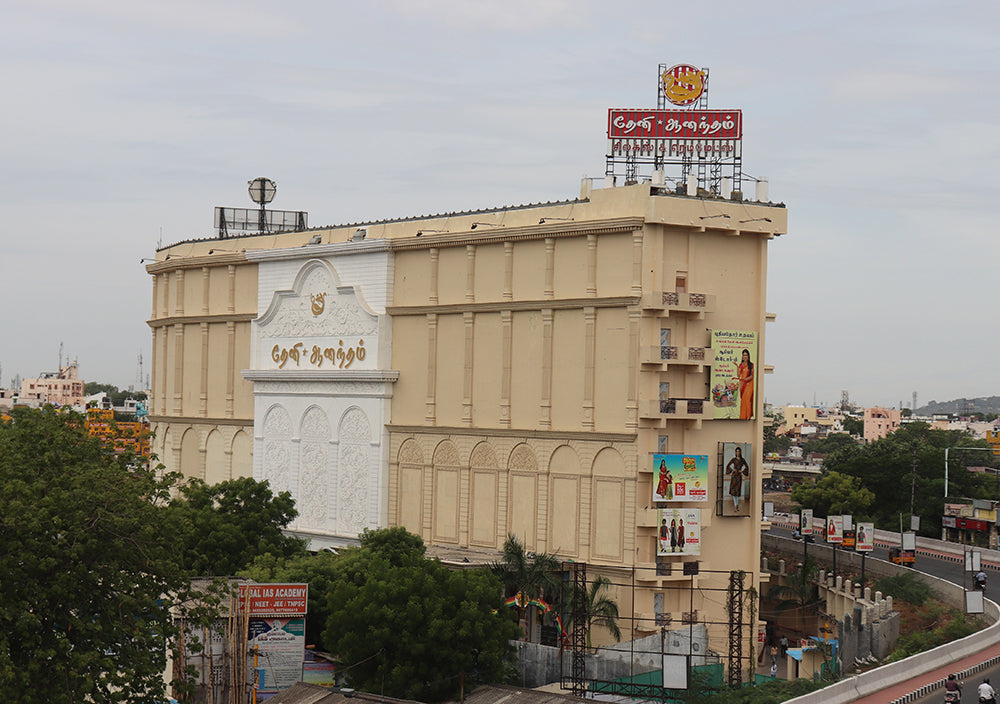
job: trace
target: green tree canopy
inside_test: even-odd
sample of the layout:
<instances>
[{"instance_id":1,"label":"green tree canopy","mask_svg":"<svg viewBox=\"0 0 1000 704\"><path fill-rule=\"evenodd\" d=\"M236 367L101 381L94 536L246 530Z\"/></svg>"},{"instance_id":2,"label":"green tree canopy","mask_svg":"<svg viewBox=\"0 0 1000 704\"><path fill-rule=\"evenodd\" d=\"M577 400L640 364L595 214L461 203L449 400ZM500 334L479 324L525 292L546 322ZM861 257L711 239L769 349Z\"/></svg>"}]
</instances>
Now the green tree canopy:
<instances>
[{"instance_id":1,"label":"green tree canopy","mask_svg":"<svg viewBox=\"0 0 1000 704\"><path fill-rule=\"evenodd\" d=\"M95 382L86 382L84 385L84 395L89 396L102 392L106 393L113 406L122 406L126 398L133 398L137 400L145 400L146 396L145 392L123 390L119 390L117 386Z\"/></svg>"},{"instance_id":2,"label":"green tree canopy","mask_svg":"<svg viewBox=\"0 0 1000 704\"><path fill-rule=\"evenodd\" d=\"M804 453L817 453L828 454L844 447L857 446L859 442L847 433L831 433L823 438L819 438L807 441L803 446Z\"/></svg>"},{"instance_id":3,"label":"green tree canopy","mask_svg":"<svg viewBox=\"0 0 1000 704\"><path fill-rule=\"evenodd\" d=\"M13 409L11 422L0 423L0 549L3 568L0 583L0 690L19 702L55 704L159 701L163 699L166 656L174 631L170 607L186 597L187 582L165 523L163 507L173 478L158 478L154 472L132 464L129 456L116 457L83 431L81 416L46 410Z\"/></svg>"},{"instance_id":4,"label":"green tree canopy","mask_svg":"<svg viewBox=\"0 0 1000 704\"><path fill-rule=\"evenodd\" d=\"M791 499L806 508L813 508L815 517L823 517L833 515L850 514L854 516L866 516L875 501L875 495L864 486L860 478L833 471L828 471L814 483L802 483L792 488Z\"/></svg>"},{"instance_id":5,"label":"green tree canopy","mask_svg":"<svg viewBox=\"0 0 1000 704\"><path fill-rule=\"evenodd\" d=\"M184 566L193 574L200 576L217 576L234 575L248 568L258 555L272 553L279 557L291 557L306 554L304 541L284 535L281 531L298 515L289 491L273 496L267 481L259 482L247 476L210 485L199 479L193 479L181 486L178 496L170 502L169 511L172 522L172 537L183 550Z\"/></svg>"},{"instance_id":6,"label":"green tree canopy","mask_svg":"<svg viewBox=\"0 0 1000 704\"><path fill-rule=\"evenodd\" d=\"M864 430L864 424L863 419L852 416L845 415L843 419L842 424L845 433L858 436L863 436Z\"/></svg>"},{"instance_id":7,"label":"green tree canopy","mask_svg":"<svg viewBox=\"0 0 1000 704\"><path fill-rule=\"evenodd\" d=\"M499 581L485 569L450 571L438 561L425 558L423 542L399 534L399 528L367 532L362 538L362 547L344 550L334 564L327 601L330 615L323 636L328 648L339 656L346 681L356 689L423 701L440 701L458 693L463 673L468 682L498 682L505 678L512 650L509 641L517 637L518 627L506 616Z\"/></svg>"},{"instance_id":8,"label":"green tree canopy","mask_svg":"<svg viewBox=\"0 0 1000 704\"><path fill-rule=\"evenodd\" d=\"M871 516L879 527L898 530L900 514L908 515L910 510L911 487L914 501L914 514L921 516L921 534L939 535L944 500L944 449L961 447L988 448L986 441L975 439L966 431L934 430L925 422L913 422L905 425L885 438L854 447L846 446L824 458L824 471L840 473L858 478L864 487L874 493L878 500L871 510ZM991 452L976 450L952 450L949 455L949 500L960 498L995 498L997 494L997 479L994 475L974 474L963 469L968 465L996 466Z\"/></svg>"}]
</instances>

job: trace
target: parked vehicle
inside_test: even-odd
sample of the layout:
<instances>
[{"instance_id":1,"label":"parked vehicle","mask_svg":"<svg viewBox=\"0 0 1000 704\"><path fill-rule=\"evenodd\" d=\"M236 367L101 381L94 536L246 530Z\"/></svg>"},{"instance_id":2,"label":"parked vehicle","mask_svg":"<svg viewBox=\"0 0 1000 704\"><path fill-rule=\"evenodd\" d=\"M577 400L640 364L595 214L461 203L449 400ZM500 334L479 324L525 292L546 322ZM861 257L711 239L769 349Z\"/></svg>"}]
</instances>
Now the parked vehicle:
<instances>
[{"instance_id":1,"label":"parked vehicle","mask_svg":"<svg viewBox=\"0 0 1000 704\"><path fill-rule=\"evenodd\" d=\"M914 551L908 550L903 550L898 547L893 547L889 549L889 558L892 563L907 566L913 566L915 563L915 556Z\"/></svg>"}]
</instances>

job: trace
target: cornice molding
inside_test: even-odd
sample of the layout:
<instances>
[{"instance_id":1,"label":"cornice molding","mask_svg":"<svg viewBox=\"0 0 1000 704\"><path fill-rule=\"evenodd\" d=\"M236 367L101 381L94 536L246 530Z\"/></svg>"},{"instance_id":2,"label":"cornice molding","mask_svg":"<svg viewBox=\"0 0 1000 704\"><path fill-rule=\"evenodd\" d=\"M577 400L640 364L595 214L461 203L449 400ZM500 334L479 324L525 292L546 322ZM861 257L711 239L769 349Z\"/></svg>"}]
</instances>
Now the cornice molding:
<instances>
[{"instance_id":1,"label":"cornice molding","mask_svg":"<svg viewBox=\"0 0 1000 704\"><path fill-rule=\"evenodd\" d=\"M434 247L438 248L501 243L506 242L580 236L586 235L617 234L635 231L644 228L645 220L641 217L629 217L612 219L554 223L516 227L491 227L486 232L482 230L428 235L409 238L395 238L388 240L393 250L423 249Z\"/></svg>"},{"instance_id":2,"label":"cornice molding","mask_svg":"<svg viewBox=\"0 0 1000 704\"><path fill-rule=\"evenodd\" d=\"M242 370L241 374L243 378L253 382L365 382L392 383L398 380L400 371L394 370Z\"/></svg>"},{"instance_id":3,"label":"cornice molding","mask_svg":"<svg viewBox=\"0 0 1000 704\"><path fill-rule=\"evenodd\" d=\"M548 309L619 308L627 307L639 304L640 297L634 296L555 299L542 299L515 301L506 301L409 306L390 306L385 309L390 316L402 316L436 314L475 313L513 311L534 311Z\"/></svg>"},{"instance_id":4,"label":"cornice molding","mask_svg":"<svg viewBox=\"0 0 1000 704\"><path fill-rule=\"evenodd\" d=\"M191 417L186 416L148 415L150 423L180 424L195 425L209 425L251 427L255 424L253 418L246 419L238 418Z\"/></svg>"},{"instance_id":5,"label":"cornice molding","mask_svg":"<svg viewBox=\"0 0 1000 704\"><path fill-rule=\"evenodd\" d=\"M250 322L256 319L256 313L243 313L241 314L207 315L177 316L147 320L147 325L152 328L156 328L181 324L219 323L236 322Z\"/></svg>"},{"instance_id":6,"label":"cornice molding","mask_svg":"<svg viewBox=\"0 0 1000 704\"><path fill-rule=\"evenodd\" d=\"M155 275L183 269L199 269L206 266L212 267L226 265L247 264L248 260L244 252L221 252L217 254L203 255L188 257L169 255L167 259L149 264L145 267L147 272L151 275ZM224 244L228 240L219 240Z\"/></svg>"},{"instance_id":7,"label":"cornice molding","mask_svg":"<svg viewBox=\"0 0 1000 704\"><path fill-rule=\"evenodd\" d=\"M436 435L489 436L562 440L568 439L609 443L625 443L636 442L637 433L618 433L595 431L535 430L489 427L419 426L386 424L385 428L391 432L414 435Z\"/></svg>"}]
</instances>

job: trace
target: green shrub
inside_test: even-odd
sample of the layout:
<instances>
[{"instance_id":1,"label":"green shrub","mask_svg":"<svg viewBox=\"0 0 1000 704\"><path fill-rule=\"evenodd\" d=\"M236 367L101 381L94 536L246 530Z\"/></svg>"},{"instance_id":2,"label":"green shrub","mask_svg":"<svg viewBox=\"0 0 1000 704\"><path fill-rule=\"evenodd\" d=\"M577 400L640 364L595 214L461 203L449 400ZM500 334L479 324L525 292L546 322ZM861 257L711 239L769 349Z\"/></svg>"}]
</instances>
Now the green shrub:
<instances>
[{"instance_id":1,"label":"green shrub","mask_svg":"<svg viewBox=\"0 0 1000 704\"><path fill-rule=\"evenodd\" d=\"M928 598L932 596L932 589L917 577L915 573L909 572L895 576L878 579L875 583L875 589L884 595L891 596L895 599L900 599L919 607L924 605Z\"/></svg>"}]
</instances>

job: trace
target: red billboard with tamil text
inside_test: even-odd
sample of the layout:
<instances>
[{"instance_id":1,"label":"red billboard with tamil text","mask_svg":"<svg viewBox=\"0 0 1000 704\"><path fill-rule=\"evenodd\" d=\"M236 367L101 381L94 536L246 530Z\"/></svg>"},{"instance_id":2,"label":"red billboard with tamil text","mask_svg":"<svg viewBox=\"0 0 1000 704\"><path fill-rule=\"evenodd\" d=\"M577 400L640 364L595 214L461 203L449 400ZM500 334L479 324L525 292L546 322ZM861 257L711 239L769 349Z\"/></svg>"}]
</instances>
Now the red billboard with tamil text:
<instances>
[{"instance_id":1,"label":"red billboard with tamil text","mask_svg":"<svg viewBox=\"0 0 1000 704\"><path fill-rule=\"evenodd\" d=\"M250 617L259 616L299 616L307 614L308 584L244 584L239 586L239 599L242 608L248 608Z\"/></svg>"}]
</instances>

